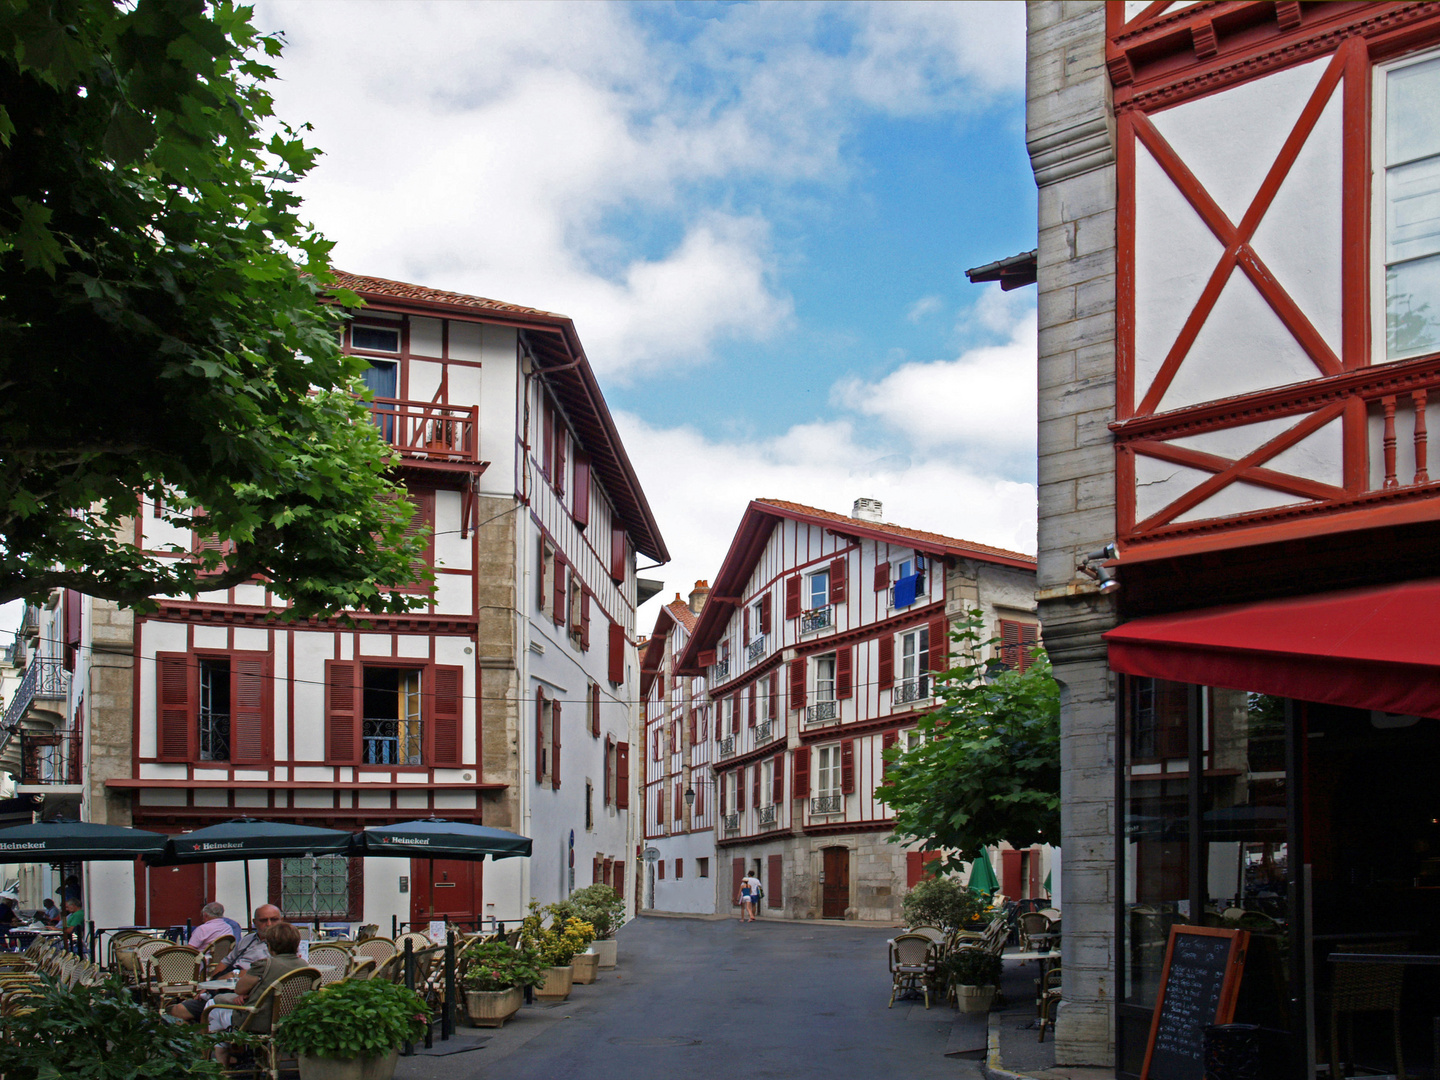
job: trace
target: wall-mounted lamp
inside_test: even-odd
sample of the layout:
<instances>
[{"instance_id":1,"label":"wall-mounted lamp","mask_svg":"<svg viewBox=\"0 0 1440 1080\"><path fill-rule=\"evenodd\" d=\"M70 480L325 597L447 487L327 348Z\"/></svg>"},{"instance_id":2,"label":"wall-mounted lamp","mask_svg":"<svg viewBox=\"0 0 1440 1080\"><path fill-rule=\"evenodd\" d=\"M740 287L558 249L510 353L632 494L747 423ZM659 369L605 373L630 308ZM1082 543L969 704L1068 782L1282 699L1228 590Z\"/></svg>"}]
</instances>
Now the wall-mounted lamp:
<instances>
[{"instance_id":1,"label":"wall-mounted lamp","mask_svg":"<svg viewBox=\"0 0 1440 1080\"><path fill-rule=\"evenodd\" d=\"M687 806L693 808L696 798L696 794L693 787L688 786L683 794L683 798ZM712 779L701 779L699 782L706 785L714 787L717 782Z\"/></svg>"},{"instance_id":2,"label":"wall-mounted lamp","mask_svg":"<svg viewBox=\"0 0 1440 1080\"><path fill-rule=\"evenodd\" d=\"M1118 554L1116 546L1112 541L1102 549L1086 554L1077 566L1077 571L1097 581L1101 594L1108 594L1118 591L1121 586L1112 569L1102 564L1107 561L1114 560ZM1093 563L1102 565L1090 565Z\"/></svg>"}]
</instances>

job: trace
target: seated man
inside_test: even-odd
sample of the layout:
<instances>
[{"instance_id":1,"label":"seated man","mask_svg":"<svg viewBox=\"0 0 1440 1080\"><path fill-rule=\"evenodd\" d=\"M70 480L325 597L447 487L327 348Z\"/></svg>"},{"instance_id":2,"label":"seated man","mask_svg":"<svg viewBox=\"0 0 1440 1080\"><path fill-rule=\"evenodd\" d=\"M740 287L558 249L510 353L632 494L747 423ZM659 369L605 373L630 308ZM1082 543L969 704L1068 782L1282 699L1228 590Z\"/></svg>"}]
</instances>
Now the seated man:
<instances>
[{"instance_id":1,"label":"seated man","mask_svg":"<svg viewBox=\"0 0 1440 1080\"><path fill-rule=\"evenodd\" d=\"M203 951L218 938L233 934L230 921L223 918L225 908L219 903L213 901L203 906L201 913L205 920L193 930L188 941L189 946Z\"/></svg>"},{"instance_id":2,"label":"seated man","mask_svg":"<svg viewBox=\"0 0 1440 1080\"><path fill-rule=\"evenodd\" d=\"M262 1001L264 991L282 975L306 966L297 953L301 938L298 930L291 924L281 921L270 926L263 935L270 954L268 958L256 962L238 979L234 994L220 994L214 999L216 1006L260 1004L259 1010L250 1017L246 1030L256 1033L268 1033L271 1029L270 1000ZM208 1031L218 1033L236 1025L238 1018L230 1008L217 1007L211 1009L208 1019ZM223 1067L229 1065L227 1049L223 1043L216 1047L217 1059Z\"/></svg>"},{"instance_id":3,"label":"seated man","mask_svg":"<svg viewBox=\"0 0 1440 1080\"><path fill-rule=\"evenodd\" d=\"M273 905L266 904L257 908L254 915L255 930L241 936L231 951L210 973L210 978L218 978L235 969L243 973L255 964L267 959L270 955L264 935L274 926L282 922L283 916L279 909ZM211 999L207 993L194 998L178 1002L169 1009L169 1015L181 1020L192 1022L199 1020L206 1003Z\"/></svg>"},{"instance_id":4,"label":"seated man","mask_svg":"<svg viewBox=\"0 0 1440 1080\"><path fill-rule=\"evenodd\" d=\"M62 922L62 933L64 948L79 955L84 956L85 914L79 899L66 899L64 906L65 913Z\"/></svg>"},{"instance_id":5,"label":"seated man","mask_svg":"<svg viewBox=\"0 0 1440 1080\"><path fill-rule=\"evenodd\" d=\"M40 919L46 926L53 927L58 926L62 918L62 913L53 898L45 897L42 909L38 914Z\"/></svg>"}]
</instances>

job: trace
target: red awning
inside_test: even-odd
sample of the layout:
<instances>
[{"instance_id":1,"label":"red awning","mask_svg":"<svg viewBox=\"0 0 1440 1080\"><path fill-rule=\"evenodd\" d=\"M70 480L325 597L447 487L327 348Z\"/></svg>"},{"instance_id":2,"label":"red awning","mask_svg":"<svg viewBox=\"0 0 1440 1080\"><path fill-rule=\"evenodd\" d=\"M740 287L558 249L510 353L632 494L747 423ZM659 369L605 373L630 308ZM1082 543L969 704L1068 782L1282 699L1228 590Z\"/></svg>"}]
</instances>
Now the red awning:
<instances>
[{"instance_id":1,"label":"red awning","mask_svg":"<svg viewBox=\"0 0 1440 1080\"><path fill-rule=\"evenodd\" d=\"M1187 683L1223 687L1353 707L1440 718L1440 580L1430 580L1137 619L1106 632L1110 666L1114 671Z\"/></svg>"}]
</instances>

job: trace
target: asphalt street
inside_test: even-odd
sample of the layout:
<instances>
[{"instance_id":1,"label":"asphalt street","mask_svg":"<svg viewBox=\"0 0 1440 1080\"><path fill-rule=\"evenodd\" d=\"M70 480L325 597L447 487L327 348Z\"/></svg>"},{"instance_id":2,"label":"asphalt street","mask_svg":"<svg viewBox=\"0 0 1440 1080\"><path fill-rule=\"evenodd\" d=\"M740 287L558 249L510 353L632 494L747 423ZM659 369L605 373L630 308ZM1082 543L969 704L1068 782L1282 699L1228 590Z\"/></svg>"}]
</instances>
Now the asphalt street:
<instances>
[{"instance_id":1,"label":"asphalt street","mask_svg":"<svg viewBox=\"0 0 1440 1080\"><path fill-rule=\"evenodd\" d=\"M641 917L620 930L619 967L591 986L577 986L567 1002L554 1006L528 1005L499 1032L461 1028L451 1054L401 1059L397 1080L558 1080L562 1078L645 1080L650 1077L815 1080L865 1080L902 1075L911 1080L972 1076L971 1065L944 1056L954 1011L901 1001L888 1010L889 984L885 942L896 930L846 925ZM475 1049L475 1035L492 1036Z\"/></svg>"}]
</instances>

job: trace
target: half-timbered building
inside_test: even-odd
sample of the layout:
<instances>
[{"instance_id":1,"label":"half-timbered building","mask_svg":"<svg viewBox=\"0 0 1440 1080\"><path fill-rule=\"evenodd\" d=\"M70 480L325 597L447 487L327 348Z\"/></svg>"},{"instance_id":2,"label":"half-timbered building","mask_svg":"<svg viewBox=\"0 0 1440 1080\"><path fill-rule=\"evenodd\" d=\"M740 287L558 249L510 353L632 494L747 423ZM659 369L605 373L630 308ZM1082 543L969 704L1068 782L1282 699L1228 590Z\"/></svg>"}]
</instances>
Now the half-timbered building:
<instances>
[{"instance_id":1,"label":"half-timbered building","mask_svg":"<svg viewBox=\"0 0 1440 1080\"><path fill-rule=\"evenodd\" d=\"M883 751L897 743L934 702L933 672L949 668L950 627L963 610L980 607L993 634L1014 642L1008 655L1016 662L1035 637L1033 562L1027 555L886 523L878 500L858 499L851 516L763 498L749 503L680 664L681 675L706 676L713 720L716 844L726 880L718 883L720 912L737 908L740 877L752 871L765 885L761 914L789 918L894 919L917 860L888 840L893 818L875 793L883 778Z\"/></svg>"},{"instance_id":2,"label":"half-timbered building","mask_svg":"<svg viewBox=\"0 0 1440 1080\"><path fill-rule=\"evenodd\" d=\"M1440 637L1431 626L1440 548L1440 492L1428 469L1428 431L1440 410L1440 202L1440 7L1417 3L1161 2L1030 4L1027 138L1039 196L1040 613L1063 696L1064 992L1056 1038L1058 1060L1142 1071L1169 929L1183 923L1242 926L1253 934L1234 1019L1278 1031L1285 1076L1337 1075L1330 1034L1345 1018L1345 948L1432 954L1440 944L1440 866L1434 856L1440 809L1429 774L1440 747ZM1398 1030L1354 1045L1359 1062L1385 1073L1431 1057L1440 993L1419 972L1391 980Z\"/></svg>"},{"instance_id":3,"label":"half-timbered building","mask_svg":"<svg viewBox=\"0 0 1440 1080\"><path fill-rule=\"evenodd\" d=\"M679 674L680 662L709 594L708 582L698 580L687 601L677 597L658 612L655 625L641 652L641 688L644 737L640 746L644 800L644 838L648 855L644 867L644 907L662 911L711 914L716 910L715 842L716 796L711 766L715 745L711 737L711 710L703 676Z\"/></svg>"},{"instance_id":4,"label":"half-timbered building","mask_svg":"<svg viewBox=\"0 0 1440 1080\"><path fill-rule=\"evenodd\" d=\"M105 789L129 800L134 824L171 833L242 815L349 829L434 815L515 830L534 838L533 857L492 863L329 858L258 862L250 867L257 902L267 897L291 916L375 921L519 917L530 897L554 901L576 886L575 863L608 863L619 883L636 835L628 813L629 763L638 676L635 649L636 553L664 561L665 547L570 319L542 311L383 279L343 274L338 282L367 301L346 325L345 350L367 359L372 419L399 455L394 469L429 536L425 559L436 585L420 609L401 615L366 615L357 623L279 624L270 617L280 604L261 581L188 599L169 599L133 625L133 727L130 763ZM138 871L115 921L169 925L194 917L207 898L242 908L241 863ZM206 540L168 525L147 506L135 523L137 540L148 549L193 548Z\"/></svg>"}]
</instances>

